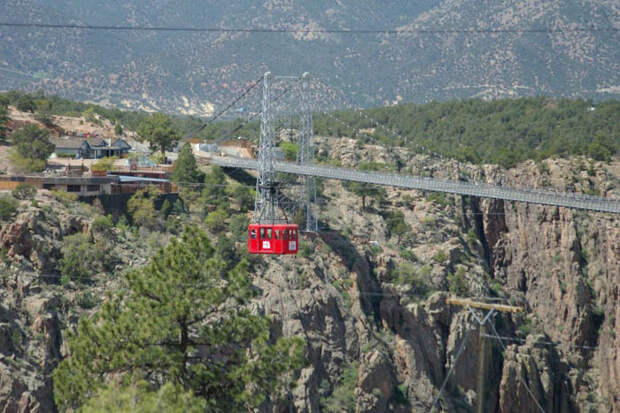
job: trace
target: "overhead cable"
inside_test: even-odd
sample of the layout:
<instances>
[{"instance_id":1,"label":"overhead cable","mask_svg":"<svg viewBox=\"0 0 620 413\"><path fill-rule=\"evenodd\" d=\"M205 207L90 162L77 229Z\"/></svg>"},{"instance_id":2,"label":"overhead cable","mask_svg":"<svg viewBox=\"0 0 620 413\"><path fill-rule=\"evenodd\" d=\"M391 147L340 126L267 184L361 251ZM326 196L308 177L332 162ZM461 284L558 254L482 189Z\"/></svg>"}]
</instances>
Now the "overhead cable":
<instances>
[{"instance_id":1,"label":"overhead cable","mask_svg":"<svg viewBox=\"0 0 620 413\"><path fill-rule=\"evenodd\" d=\"M518 379L525 388L535 404L538 409L541 413L545 413L545 411L536 397L534 393L523 378L521 373L517 371L516 375ZM506 351L506 345L505 347L502 337L498 333L493 323L488 323L493 331L493 335L498 339L501 346L504 352Z\"/></svg>"},{"instance_id":2,"label":"overhead cable","mask_svg":"<svg viewBox=\"0 0 620 413\"><path fill-rule=\"evenodd\" d=\"M195 134L200 132L207 126L216 120L220 117L241 100L246 97L249 93L261 83L263 79L263 75L255 81L241 94L223 109L215 115L208 119L205 123L195 130L186 135L188 137Z\"/></svg>"},{"instance_id":3,"label":"overhead cable","mask_svg":"<svg viewBox=\"0 0 620 413\"><path fill-rule=\"evenodd\" d=\"M432 35L441 34L477 34L528 33L569 33L592 32L601 32L618 33L620 29L612 27L580 27L558 28L543 27L539 28L502 28L498 29L472 28L455 29L433 28L387 29L307 29L285 28L266 28L254 27L244 28L240 27L234 28L210 27L156 26L131 26L109 25L67 24L59 24L24 22L0 22L0 26L18 28L58 29L92 30L115 31L139 31L162 32L219 33L255 33L278 34L282 33L305 34L362 34L391 35L414 34Z\"/></svg>"}]
</instances>

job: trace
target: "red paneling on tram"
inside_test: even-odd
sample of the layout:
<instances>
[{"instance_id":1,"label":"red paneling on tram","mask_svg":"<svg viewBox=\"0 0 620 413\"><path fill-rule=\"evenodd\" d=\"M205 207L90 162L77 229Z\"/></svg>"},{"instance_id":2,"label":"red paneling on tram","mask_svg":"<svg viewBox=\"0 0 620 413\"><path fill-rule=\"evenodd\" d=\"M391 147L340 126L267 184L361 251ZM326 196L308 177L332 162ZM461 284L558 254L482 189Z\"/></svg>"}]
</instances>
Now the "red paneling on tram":
<instances>
[{"instance_id":1,"label":"red paneling on tram","mask_svg":"<svg viewBox=\"0 0 620 413\"><path fill-rule=\"evenodd\" d=\"M256 224L250 224L248 228L248 252L255 254L297 254L298 248L298 234L299 232L298 225L292 224L276 224L272 225Z\"/></svg>"}]
</instances>

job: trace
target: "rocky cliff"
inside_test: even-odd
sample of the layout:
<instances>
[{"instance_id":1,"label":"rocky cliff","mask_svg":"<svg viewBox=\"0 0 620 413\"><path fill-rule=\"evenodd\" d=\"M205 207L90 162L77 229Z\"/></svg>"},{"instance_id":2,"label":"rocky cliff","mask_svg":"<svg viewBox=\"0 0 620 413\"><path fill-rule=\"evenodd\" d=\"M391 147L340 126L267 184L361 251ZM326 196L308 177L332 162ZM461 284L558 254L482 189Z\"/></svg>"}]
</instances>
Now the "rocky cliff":
<instances>
[{"instance_id":1,"label":"rocky cliff","mask_svg":"<svg viewBox=\"0 0 620 413\"><path fill-rule=\"evenodd\" d=\"M291 390L288 404L265 404L264 411L347 411L370 412L450 411L522 412L527 411L563 412L620 411L616 328L620 250L620 231L617 217L612 215L388 189L363 209L361 199L336 182L323 185L320 204L322 229L319 235L304 237L298 257L266 257L260 271L252 275L262 294L253 307L273 319L273 334L300 335L306 339L309 364L298 374L298 386ZM114 288L120 270L144 263L149 251L166 240L160 234L114 229L104 237L92 229L93 207L62 201L41 190L35 202L22 200L16 216L1 223L0 240L0 412L54 411L50 373L64 353L63 339L81 315L96 310L105 291ZM400 157L406 171L513 185L543 186L618 197L619 160L607 164L581 159L528 162L510 170L439 163L401 151L369 146L357 148L348 140L325 140L318 143L346 165L354 165L360 158L392 165ZM116 257L116 268L95 274L81 284L59 284L58 266L63 238L79 232L109 243L109 255ZM449 294L522 306L524 314L492 314L483 329L478 322L485 312L446 304ZM390 212L400 212L411 231L398 232L389 224Z\"/></svg>"}]
</instances>

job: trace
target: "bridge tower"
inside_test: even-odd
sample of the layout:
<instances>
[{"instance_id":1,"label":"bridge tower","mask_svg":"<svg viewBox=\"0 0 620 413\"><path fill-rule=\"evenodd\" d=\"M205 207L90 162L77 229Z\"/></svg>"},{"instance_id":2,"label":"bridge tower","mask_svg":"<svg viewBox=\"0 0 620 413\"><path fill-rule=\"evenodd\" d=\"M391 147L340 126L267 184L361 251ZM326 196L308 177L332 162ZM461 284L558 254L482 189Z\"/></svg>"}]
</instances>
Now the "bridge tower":
<instances>
[{"instance_id":1,"label":"bridge tower","mask_svg":"<svg viewBox=\"0 0 620 413\"><path fill-rule=\"evenodd\" d=\"M297 161L298 164L312 163L314 159L312 107L310 93L310 76L308 72L305 72L301 79L301 131L298 144ZM305 214L305 230L309 232L316 232L318 228L317 220L313 210L313 206L316 200L316 182L314 177L310 176L302 176L302 188L300 192L299 206Z\"/></svg>"}]
</instances>

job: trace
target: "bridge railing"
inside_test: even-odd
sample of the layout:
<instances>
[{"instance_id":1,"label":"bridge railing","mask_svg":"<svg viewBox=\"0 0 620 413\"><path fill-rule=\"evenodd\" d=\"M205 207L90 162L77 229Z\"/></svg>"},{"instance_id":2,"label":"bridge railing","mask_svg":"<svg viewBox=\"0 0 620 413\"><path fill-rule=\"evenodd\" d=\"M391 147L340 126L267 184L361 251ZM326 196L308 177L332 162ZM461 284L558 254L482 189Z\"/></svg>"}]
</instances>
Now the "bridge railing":
<instances>
[{"instance_id":1,"label":"bridge railing","mask_svg":"<svg viewBox=\"0 0 620 413\"><path fill-rule=\"evenodd\" d=\"M352 181L427 191L448 193L536 204L556 206L602 212L615 213L620 213L620 199L608 198L572 193L557 193L545 190L535 189L513 188L482 183L476 183L444 180L436 178L409 176L390 173L357 171L352 169L312 164L297 164L286 162L276 162L273 167L278 172L319 177L323 178ZM258 164L256 160L226 157L214 157L210 162L225 167L233 167L247 169L258 169Z\"/></svg>"}]
</instances>

